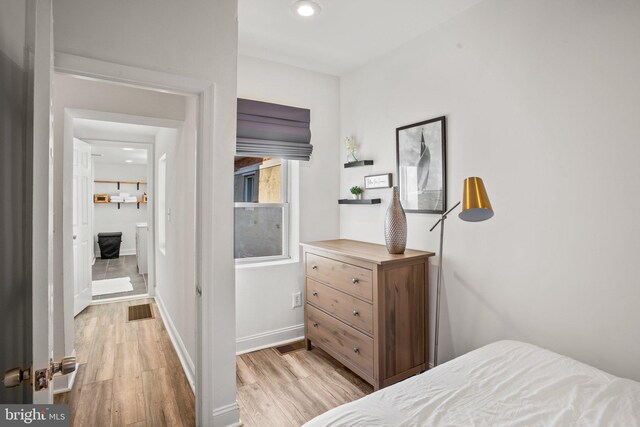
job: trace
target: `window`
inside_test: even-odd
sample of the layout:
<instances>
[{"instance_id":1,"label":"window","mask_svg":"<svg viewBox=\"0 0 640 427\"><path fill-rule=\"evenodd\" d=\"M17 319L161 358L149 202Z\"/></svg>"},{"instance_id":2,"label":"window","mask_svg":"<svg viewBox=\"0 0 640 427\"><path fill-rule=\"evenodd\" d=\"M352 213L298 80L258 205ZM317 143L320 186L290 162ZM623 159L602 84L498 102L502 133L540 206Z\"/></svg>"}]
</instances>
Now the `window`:
<instances>
[{"instance_id":1,"label":"window","mask_svg":"<svg viewBox=\"0 0 640 427\"><path fill-rule=\"evenodd\" d=\"M162 254L166 255L166 201L166 154L163 154L158 161L158 197L157 201L158 215L158 247Z\"/></svg>"},{"instance_id":2,"label":"window","mask_svg":"<svg viewBox=\"0 0 640 427\"><path fill-rule=\"evenodd\" d=\"M236 157L234 168L234 199L235 203L234 216L234 254L237 262L258 262L289 258L289 229L288 170L289 164L287 160L277 159L245 157Z\"/></svg>"}]
</instances>

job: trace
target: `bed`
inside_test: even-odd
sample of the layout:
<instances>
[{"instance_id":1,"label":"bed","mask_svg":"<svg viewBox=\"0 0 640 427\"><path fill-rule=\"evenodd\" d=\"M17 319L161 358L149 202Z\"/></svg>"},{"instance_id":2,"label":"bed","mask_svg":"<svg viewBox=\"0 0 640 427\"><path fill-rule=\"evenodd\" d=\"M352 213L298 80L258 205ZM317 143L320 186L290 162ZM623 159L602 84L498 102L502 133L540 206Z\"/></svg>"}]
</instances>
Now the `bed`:
<instances>
[{"instance_id":1,"label":"bed","mask_svg":"<svg viewBox=\"0 0 640 427\"><path fill-rule=\"evenodd\" d=\"M614 376L590 366L533 345L515 341L499 341L473 351L421 374L329 411L308 422L306 427L333 426L522 426L640 426L640 383Z\"/></svg>"}]
</instances>

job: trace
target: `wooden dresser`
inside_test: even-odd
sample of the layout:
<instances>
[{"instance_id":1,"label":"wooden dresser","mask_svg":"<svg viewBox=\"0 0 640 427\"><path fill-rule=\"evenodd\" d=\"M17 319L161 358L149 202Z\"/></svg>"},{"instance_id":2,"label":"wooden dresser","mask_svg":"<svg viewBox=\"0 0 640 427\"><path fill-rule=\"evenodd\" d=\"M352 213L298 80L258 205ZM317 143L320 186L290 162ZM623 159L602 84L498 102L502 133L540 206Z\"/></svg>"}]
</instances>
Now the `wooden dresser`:
<instances>
[{"instance_id":1,"label":"wooden dresser","mask_svg":"<svg viewBox=\"0 0 640 427\"><path fill-rule=\"evenodd\" d=\"M388 253L385 246L350 240L330 240L302 244L305 264L305 332L307 349L311 349L311 343L324 350L372 385L377 389L388 386L425 370L428 364L428 257L435 255L430 252L407 250L403 255L393 255Z\"/></svg>"}]
</instances>

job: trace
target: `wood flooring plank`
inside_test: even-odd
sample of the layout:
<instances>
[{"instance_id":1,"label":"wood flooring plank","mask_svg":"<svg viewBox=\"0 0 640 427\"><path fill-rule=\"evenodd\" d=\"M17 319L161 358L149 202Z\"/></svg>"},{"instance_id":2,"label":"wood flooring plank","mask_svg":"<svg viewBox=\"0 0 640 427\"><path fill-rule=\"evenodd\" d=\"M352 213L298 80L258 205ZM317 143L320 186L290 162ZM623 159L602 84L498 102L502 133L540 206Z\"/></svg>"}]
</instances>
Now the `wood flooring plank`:
<instances>
[{"instance_id":1,"label":"wood flooring plank","mask_svg":"<svg viewBox=\"0 0 640 427\"><path fill-rule=\"evenodd\" d=\"M337 373L344 378L349 382L355 386L362 394L362 396L372 393L373 389L371 385L359 377L354 373L345 367L341 367L336 370Z\"/></svg>"},{"instance_id":2,"label":"wood flooring plank","mask_svg":"<svg viewBox=\"0 0 640 427\"><path fill-rule=\"evenodd\" d=\"M145 421L145 402L142 384L140 356L137 342L124 342L117 345L116 360L117 371L113 380L114 393L113 398L113 409L112 414L114 425L122 426Z\"/></svg>"},{"instance_id":3,"label":"wood flooring plank","mask_svg":"<svg viewBox=\"0 0 640 427\"><path fill-rule=\"evenodd\" d=\"M157 427L165 426L176 427L183 426L182 420L180 414L166 369L165 367L150 371L144 371L142 374L142 381L144 393L146 418L147 425Z\"/></svg>"},{"instance_id":4,"label":"wood flooring plank","mask_svg":"<svg viewBox=\"0 0 640 427\"><path fill-rule=\"evenodd\" d=\"M256 378L253 371L250 369L242 356L238 356L236 359L236 367L237 379L240 384L239 386L245 385L252 384L256 382Z\"/></svg>"},{"instance_id":5,"label":"wood flooring plank","mask_svg":"<svg viewBox=\"0 0 640 427\"><path fill-rule=\"evenodd\" d=\"M80 325L76 325L75 342L75 346L77 359L77 363L82 364L87 363L90 353L94 343L97 321L96 317L90 316L92 317L86 317L80 321Z\"/></svg>"},{"instance_id":6,"label":"wood flooring plank","mask_svg":"<svg viewBox=\"0 0 640 427\"><path fill-rule=\"evenodd\" d=\"M271 396L266 393L259 384L250 384L239 389L238 394L245 404L245 408L249 413L251 417L257 426L272 427L277 427L298 426L286 416L278 406Z\"/></svg>"},{"instance_id":7,"label":"wood flooring plank","mask_svg":"<svg viewBox=\"0 0 640 427\"><path fill-rule=\"evenodd\" d=\"M183 426L195 426L196 422L195 417L195 397L192 389L182 367L181 366L177 368L167 367L167 373L170 386L173 391L175 400Z\"/></svg>"},{"instance_id":8,"label":"wood flooring plank","mask_svg":"<svg viewBox=\"0 0 640 427\"><path fill-rule=\"evenodd\" d=\"M141 357L142 369L145 371L155 370L166 366L166 361L157 334L155 322L151 320L143 320L137 321L138 325L138 339Z\"/></svg>"},{"instance_id":9,"label":"wood flooring plank","mask_svg":"<svg viewBox=\"0 0 640 427\"><path fill-rule=\"evenodd\" d=\"M358 388L356 387L334 371L331 374L323 376L322 378L316 377L310 377L317 386L322 388L332 395L335 400L341 404L353 401L363 396Z\"/></svg>"},{"instance_id":10,"label":"wood flooring plank","mask_svg":"<svg viewBox=\"0 0 640 427\"><path fill-rule=\"evenodd\" d=\"M290 353L280 356L282 361L287 367L290 372L298 379L305 378L311 375L313 371L312 366L306 363L300 363L303 359L300 357L296 357L296 353L302 353L300 352L293 352L295 353Z\"/></svg>"},{"instance_id":11,"label":"wood flooring plank","mask_svg":"<svg viewBox=\"0 0 640 427\"><path fill-rule=\"evenodd\" d=\"M243 400L243 394L239 392L240 388L237 388L237 401L239 406L240 414L240 420L241 424L245 427L252 427L258 425L251 415L249 408L248 410L249 405Z\"/></svg>"},{"instance_id":12,"label":"wood flooring plank","mask_svg":"<svg viewBox=\"0 0 640 427\"><path fill-rule=\"evenodd\" d=\"M112 425L112 396L113 392L111 379L105 381L95 382L83 385L79 400L74 409L73 426L83 427L85 426L106 427Z\"/></svg>"},{"instance_id":13,"label":"wood flooring plank","mask_svg":"<svg viewBox=\"0 0 640 427\"><path fill-rule=\"evenodd\" d=\"M238 385L238 401L242 419L246 427L283 424L282 416L295 425L300 425L336 406L349 402L372 392L373 388L320 349L315 348L309 351L292 352L282 356L272 348L237 356L237 367Z\"/></svg>"},{"instance_id":14,"label":"wood flooring plank","mask_svg":"<svg viewBox=\"0 0 640 427\"><path fill-rule=\"evenodd\" d=\"M150 299L155 319L130 322L125 318L128 305L146 303L145 299L92 306L76 317L77 359L85 362L80 365L73 391L55 396L56 402L69 404L72 426L188 426L195 426L195 399L179 359L154 302ZM241 419L246 427L297 426L330 409L356 399L372 392L372 387L323 351L314 348L280 355L275 349L267 349L238 356L236 375Z\"/></svg>"},{"instance_id":15,"label":"wood flooring plank","mask_svg":"<svg viewBox=\"0 0 640 427\"><path fill-rule=\"evenodd\" d=\"M84 384L103 381L112 379L114 374L115 344L114 324L105 325L101 323L96 331L94 342L86 364L87 366L84 380Z\"/></svg>"},{"instance_id":16,"label":"wood flooring plank","mask_svg":"<svg viewBox=\"0 0 640 427\"><path fill-rule=\"evenodd\" d=\"M294 374L276 358L280 356L275 355L271 348L266 350L247 354L246 362L258 376L273 382L289 382L295 380L296 378Z\"/></svg>"},{"instance_id":17,"label":"wood flooring plank","mask_svg":"<svg viewBox=\"0 0 640 427\"><path fill-rule=\"evenodd\" d=\"M74 426L75 417L79 403L83 385L83 381L86 365L83 364L78 366L72 392L61 393L54 395L54 404L65 404L69 405L70 426Z\"/></svg>"},{"instance_id":18,"label":"wood flooring plank","mask_svg":"<svg viewBox=\"0 0 640 427\"><path fill-rule=\"evenodd\" d=\"M71 424L76 427L109 425L118 426L195 426L195 399L185 374L153 301L151 301L156 317L151 320L128 322L125 316L129 305L144 303L145 299L91 306L75 318L77 342L76 347L78 360L85 361L79 368L73 390L55 396L55 403L69 403Z\"/></svg>"}]
</instances>

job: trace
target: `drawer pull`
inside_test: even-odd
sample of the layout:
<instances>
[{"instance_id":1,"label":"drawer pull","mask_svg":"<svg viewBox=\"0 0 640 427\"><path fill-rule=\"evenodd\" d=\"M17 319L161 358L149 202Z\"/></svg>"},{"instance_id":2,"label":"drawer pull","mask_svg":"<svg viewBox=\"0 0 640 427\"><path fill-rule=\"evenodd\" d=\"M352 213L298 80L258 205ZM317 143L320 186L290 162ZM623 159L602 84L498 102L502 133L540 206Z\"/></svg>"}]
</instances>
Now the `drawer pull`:
<instances>
[{"instance_id":1,"label":"drawer pull","mask_svg":"<svg viewBox=\"0 0 640 427\"><path fill-rule=\"evenodd\" d=\"M357 284L359 283L359 279L354 277L353 279L352 277L352 282L353 284Z\"/></svg>"},{"instance_id":2,"label":"drawer pull","mask_svg":"<svg viewBox=\"0 0 640 427\"><path fill-rule=\"evenodd\" d=\"M358 347L354 347L353 350L354 353L359 353L360 351Z\"/></svg>"},{"instance_id":3,"label":"drawer pull","mask_svg":"<svg viewBox=\"0 0 640 427\"><path fill-rule=\"evenodd\" d=\"M354 310L353 313L354 316L359 316L359 312L358 310Z\"/></svg>"},{"instance_id":4,"label":"drawer pull","mask_svg":"<svg viewBox=\"0 0 640 427\"><path fill-rule=\"evenodd\" d=\"M317 328L318 327L318 323L316 322L314 322L313 325L314 328Z\"/></svg>"},{"instance_id":5,"label":"drawer pull","mask_svg":"<svg viewBox=\"0 0 640 427\"><path fill-rule=\"evenodd\" d=\"M318 268L317 265L312 265L312 269L315 270L319 269Z\"/></svg>"},{"instance_id":6,"label":"drawer pull","mask_svg":"<svg viewBox=\"0 0 640 427\"><path fill-rule=\"evenodd\" d=\"M317 297L318 296L318 292L317 291L313 291L312 294L312 295Z\"/></svg>"}]
</instances>

